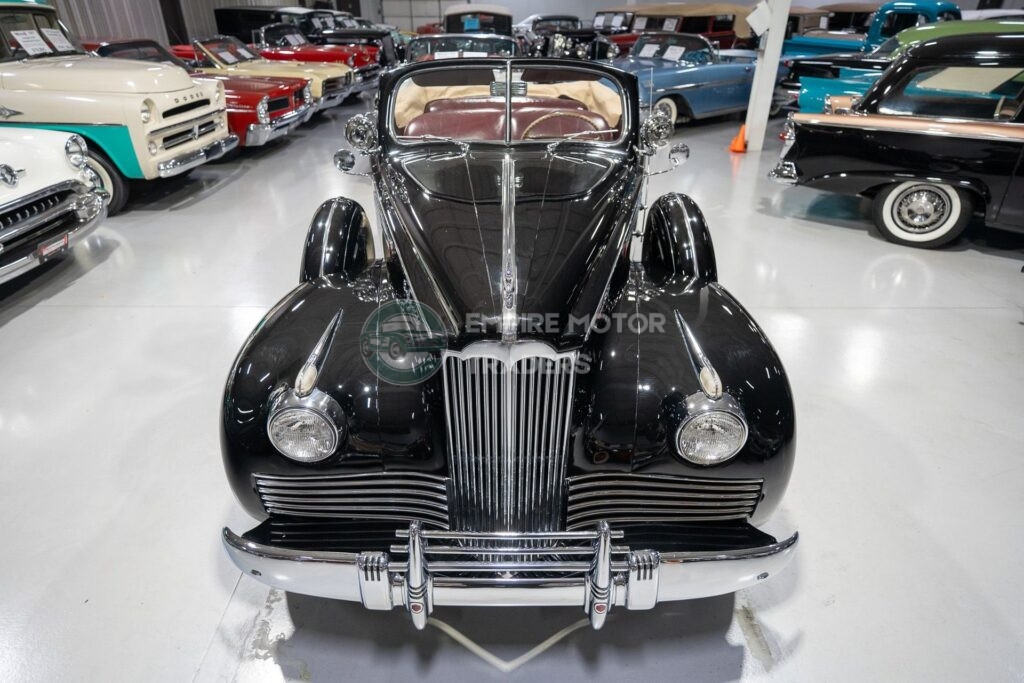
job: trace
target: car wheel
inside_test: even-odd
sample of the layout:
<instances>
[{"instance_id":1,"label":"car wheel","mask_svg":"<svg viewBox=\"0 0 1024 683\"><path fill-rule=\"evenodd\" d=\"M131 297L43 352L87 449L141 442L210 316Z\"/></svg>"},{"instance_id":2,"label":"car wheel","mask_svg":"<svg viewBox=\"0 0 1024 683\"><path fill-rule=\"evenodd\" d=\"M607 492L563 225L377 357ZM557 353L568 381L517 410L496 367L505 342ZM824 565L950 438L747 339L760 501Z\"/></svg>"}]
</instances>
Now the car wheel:
<instances>
[{"instance_id":1,"label":"car wheel","mask_svg":"<svg viewBox=\"0 0 1024 683\"><path fill-rule=\"evenodd\" d=\"M370 358L373 353L373 349L370 343L366 338L361 341L360 348L361 352L364 358Z\"/></svg>"},{"instance_id":2,"label":"car wheel","mask_svg":"<svg viewBox=\"0 0 1024 683\"><path fill-rule=\"evenodd\" d=\"M875 223L886 238L894 243L925 248L935 248L953 241L964 232L973 212L971 196L964 191L942 183L908 181L889 185L876 196L873 203L873 214Z\"/></svg>"},{"instance_id":3,"label":"car wheel","mask_svg":"<svg viewBox=\"0 0 1024 683\"><path fill-rule=\"evenodd\" d=\"M88 151L87 163L89 168L98 176L98 186L110 194L107 211L109 216L119 212L124 206L128 199L129 193L129 185L110 160L91 146Z\"/></svg>"},{"instance_id":4,"label":"car wheel","mask_svg":"<svg viewBox=\"0 0 1024 683\"><path fill-rule=\"evenodd\" d=\"M389 354L392 359L398 360L404 357L405 353L400 343L396 341L391 341L388 348Z\"/></svg>"},{"instance_id":5,"label":"car wheel","mask_svg":"<svg viewBox=\"0 0 1024 683\"><path fill-rule=\"evenodd\" d=\"M673 123L674 126L678 119L678 107L675 101L670 97L665 97L658 100L655 104L653 110L656 111L661 111L665 113Z\"/></svg>"}]
</instances>

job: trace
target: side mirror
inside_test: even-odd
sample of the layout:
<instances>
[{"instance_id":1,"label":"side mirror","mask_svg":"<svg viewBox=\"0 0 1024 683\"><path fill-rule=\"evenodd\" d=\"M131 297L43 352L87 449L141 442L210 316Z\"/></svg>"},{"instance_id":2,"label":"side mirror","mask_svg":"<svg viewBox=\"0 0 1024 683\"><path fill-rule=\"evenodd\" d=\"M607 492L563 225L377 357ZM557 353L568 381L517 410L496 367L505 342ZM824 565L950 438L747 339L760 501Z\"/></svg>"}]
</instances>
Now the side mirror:
<instances>
[{"instance_id":1,"label":"side mirror","mask_svg":"<svg viewBox=\"0 0 1024 683\"><path fill-rule=\"evenodd\" d=\"M355 155L350 151L343 149L339 149L334 155L334 165L339 171L348 172L352 170L355 164Z\"/></svg>"},{"instance_id":2,"label":"side mirror","mask_svg":"<svg viewBox=\"0 0 1024 683\"><path fill-rule=\"evenodd\" d=\"M346 124L345 135L348 142L357 150L366 155L375 152L378 146L377 123L376 114L371 112L366 114L359 114L350 118Z\"/></svg>"},{"instance_id":3,"label":"side mirror","mask_svg":"<svg viewBox=\"0 0 1024 683\"><path fill-rule=\"evenodd\" d=\"M659 148L666 144L674 131L674 124L666 114L660 110L655 110L642 124L640 130L640 140L643 151L648 154L652 154Z\"/></svg>"}]
</instances>

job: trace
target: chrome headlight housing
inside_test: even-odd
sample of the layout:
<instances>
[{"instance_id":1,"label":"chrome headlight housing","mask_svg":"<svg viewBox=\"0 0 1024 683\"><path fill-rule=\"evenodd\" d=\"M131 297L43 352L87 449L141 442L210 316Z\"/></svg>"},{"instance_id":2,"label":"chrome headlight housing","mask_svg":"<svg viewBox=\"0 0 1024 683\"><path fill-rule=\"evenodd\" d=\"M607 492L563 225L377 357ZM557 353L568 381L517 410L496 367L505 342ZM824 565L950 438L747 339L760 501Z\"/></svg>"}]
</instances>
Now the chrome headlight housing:
<instances>
[{"instance_id":1,"label":"chrome headlight housing","mask_svg":"<svg viewBox=\"0 0 1024 683\"><path fill-rule=\"evenodd\" d=\"M378 143L377 128L377 122L375 113L371 112L366 114L357 114L350 118L346 125L345 132L346 138L352 147L364 153L369 153L375 149Z\"/></svg>"},{"instance_id":2,"label":"chrome headlight housing","mask_svg":"<svg viewBox=\"0 0 1024 683\"><path fill-rule=\"evenodd\" d=\"M607 56L610 60L616 57L620 54L620 49L618 45L614 43L610 43L607 50Z\"/></svg>"},{"instance_id":3,"label":"chrome headlight housing","mask_svg":"<svg viewBox=\"0 0 1024 683\"><path fill-rule=\"evenodd\" d=\"M79 135L73 134L68 139L65 146L65 151L67 159L70 165L77 169L82 169L86 168L88 150L86 140Z\"/></svg>"},{"instance_id":4,"label":"chrome headlight housing","mask_svg":"<svg viewBox=\"0 0 1024 683\"><path fill-rule=\"evenodd\" d=\"M687 416L676 429L674 437L675 452L682 458L695 465L708 466L721 464L733 458L742 448L747 441L748 431L747 423L737 403L726 394L719 400L709 400L701 393L687 399Z\"/></svg>"},{"instance_id":5,"label":"chrome headlight housing","mask_svg":"<svg viewBox=\"0 0 1024 683\"><path fill-rule=\"evenodd\" d=\"M289 459L303 463L314 463L327 459L337 451L345 435L343 410L331 396L314 388L307 396L300 396L293 390L287 390L277 397L270 412L267 424L267 433L273 447Z\"/></svg>"},{"instance_id":6,"label":"chrome headlight housing","mask_svg":"<svg viewBox=\"0 0 1024 683\"><path fill-rule=\"evenodd\" d=\"M306 85L304 87L302 92L304 101L310 104L313 100L312 88L311 83L307 81Z\"/></svg>"},{"instance_id":7,"label":"chrome headlight housing","mask_svg":"<svg viewBox=\"0 0 1024 683\"><path fill-rule=\"evenodd\" d=\"M259 123L264 124L269 123L269 96L263 96L256 108L256 112Z\"/></svg>"},{"instance_id":8,"label":"chrome headlight housing","mask_svg":"<svg viewBox=\"0 0 1024 683\"><path fill-rule=\"evenodd\" d=\"M588 50L586 44L581 43L576 46L575 51L577 58L582 59L586 59L588 55Z\"/></svg>"},{"instance_id":9,"label":"chrome headlight housing","mask_svg":"<svg viewBox=\"0 0 1024 683\"><path fill-rule=\"evenodd\" d=\"M140 118L142 123L145 124L149 123L152 119L155 107L154 103L150 99L146 98L140 105Z\"/></svg>"}]
</instances>

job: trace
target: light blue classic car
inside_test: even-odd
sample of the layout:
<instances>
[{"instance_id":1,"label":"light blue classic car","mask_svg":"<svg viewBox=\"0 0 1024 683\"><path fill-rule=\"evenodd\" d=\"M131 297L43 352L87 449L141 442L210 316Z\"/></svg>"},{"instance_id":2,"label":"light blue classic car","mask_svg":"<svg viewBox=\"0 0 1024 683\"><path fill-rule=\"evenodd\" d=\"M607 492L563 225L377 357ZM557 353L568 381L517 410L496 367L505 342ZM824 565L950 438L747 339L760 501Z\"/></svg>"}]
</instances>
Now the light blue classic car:
<instances>
[{"instance_id":1,"label":"light blue classic car","mask_svg":"<svg viewBox=\"0 0 1024 683\"><path fill-rule=\"evenodd\" d=\"M742 111L747 108L754 72L755 52L751 50L718 50L702 36L691 34L651 32L640 35L627 57L617 59L612 62L615 66L635 74L639 81L641 108L653 107L662 110L676 123Z\"/></svg>"}]
</instances>

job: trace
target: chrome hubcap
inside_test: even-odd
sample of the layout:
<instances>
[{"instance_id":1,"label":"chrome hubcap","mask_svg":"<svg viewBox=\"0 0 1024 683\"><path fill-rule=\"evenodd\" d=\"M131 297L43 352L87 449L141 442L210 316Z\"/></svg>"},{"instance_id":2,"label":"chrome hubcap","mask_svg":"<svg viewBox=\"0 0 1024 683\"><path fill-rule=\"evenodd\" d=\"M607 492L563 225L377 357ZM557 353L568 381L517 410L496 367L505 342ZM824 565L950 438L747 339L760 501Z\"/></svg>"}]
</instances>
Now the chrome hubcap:
<instances>
[{"instance_id":1,"label":"chrome hubcap","mask_svg":"<svg viewBox=\"0 0 1024 683\"><path fill-rule=\"evenodd\" d=\"M951 210L949 198L945 193L935 188L927 186L915 186L903 191L896 199L893 205L893 217L903 230L916 233L925 233L935 229L945 222Z\"/></svg>"}]
</instances>

